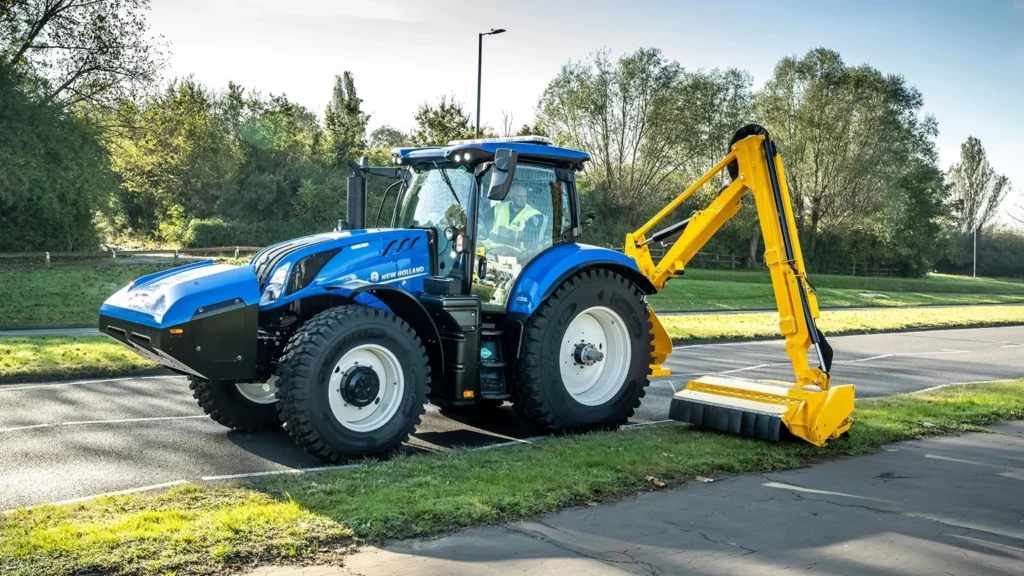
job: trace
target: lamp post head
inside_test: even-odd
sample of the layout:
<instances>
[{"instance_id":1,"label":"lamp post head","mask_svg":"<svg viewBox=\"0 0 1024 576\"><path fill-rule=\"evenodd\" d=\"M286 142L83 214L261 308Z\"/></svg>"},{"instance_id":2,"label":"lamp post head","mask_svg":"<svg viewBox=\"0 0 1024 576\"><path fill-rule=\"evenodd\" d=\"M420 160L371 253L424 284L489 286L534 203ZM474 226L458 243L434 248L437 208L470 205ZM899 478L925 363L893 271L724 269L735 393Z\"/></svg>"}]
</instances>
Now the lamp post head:
<instances>
[{"instance_id":1,"label":"lamp post head","mask_svg":"<svg viewBox=\"0 0 1024 576\"><path fill-rule=\"evenodd\" d=\"M489 32L485 33L482 34L485 35L493 35L500 34L506 32L506 30L502 28L494 29L492 28Z\"/></svg>"}]
</instances>

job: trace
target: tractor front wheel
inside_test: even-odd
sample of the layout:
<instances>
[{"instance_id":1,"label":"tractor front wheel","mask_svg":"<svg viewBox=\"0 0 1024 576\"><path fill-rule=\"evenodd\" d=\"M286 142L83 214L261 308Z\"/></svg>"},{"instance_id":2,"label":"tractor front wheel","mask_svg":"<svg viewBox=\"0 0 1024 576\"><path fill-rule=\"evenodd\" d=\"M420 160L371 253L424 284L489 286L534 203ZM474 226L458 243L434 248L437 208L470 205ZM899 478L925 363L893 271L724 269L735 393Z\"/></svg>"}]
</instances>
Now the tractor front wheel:
<instances>
[{"instance_id":1,"label":"tractor front wheel","mask_svg":"<svg viewBox=\"0 0 1024 576\"><path fill-rule=\"evenodd\" d=\"M292 438L308 452L324 460L335 463L354 458L385 454L399 447L420 422L429 389L429 370L427 353L421 341L410 325L394 314L371 307L347 305L324 311L305 323L291 339L282 358L278 386L280 416Z\"/></svg>"},{"instance_id":2,"label":"tractor front wheel","mask_svg":"<svg viewBox=\"0 0 1024 576\"><path fill-rule=\"evenodd\" d=\"M264 383L238 383L213 382L194 376L189 376L189 386L200 407L216 422L233 430L249 432L271 430L280 427L275 397L276 387L274 379Z\"/></svg>"},{"instance_id":3,"label":"tractor front wheel","mask_svg":"<svg viewBox=\"0 0 1024 576\"><path fill-rule=\"evenodd\" d=\"M540 428L555 431L571 431L624 423L633 415L645 393L653 350L651 327L642 293L624 277L605 269L590 269L565 280L526 322L522 355L516 366L515 408L523 417Z\"/></svg>"}]
</instances>

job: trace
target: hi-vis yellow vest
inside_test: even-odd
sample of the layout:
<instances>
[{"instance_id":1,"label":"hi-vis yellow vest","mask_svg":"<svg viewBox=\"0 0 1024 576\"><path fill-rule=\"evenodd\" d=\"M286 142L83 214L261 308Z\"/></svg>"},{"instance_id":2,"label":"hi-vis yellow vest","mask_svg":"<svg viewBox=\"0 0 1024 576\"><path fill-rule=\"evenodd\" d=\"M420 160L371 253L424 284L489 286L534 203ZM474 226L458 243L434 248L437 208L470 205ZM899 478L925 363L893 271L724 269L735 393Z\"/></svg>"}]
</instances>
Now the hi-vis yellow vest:
<instances>
[{"instance_id":1,"label":"hi-vis yellow vest","mask_svg":"<svg viewBox=\"0 0 1024 576\"><path fill-rule=\"evenodd\" d=\"M541 214L538 210L527 204L519 212L510 222L509 218L511 207L511 203L507 202L499 203L495 208L494 217L494 222L492 228L492 232L497 232L499 228L503 228L517 232L521 232L525 226L526 222L532 217Z\"/></svg>"}]
</instances>

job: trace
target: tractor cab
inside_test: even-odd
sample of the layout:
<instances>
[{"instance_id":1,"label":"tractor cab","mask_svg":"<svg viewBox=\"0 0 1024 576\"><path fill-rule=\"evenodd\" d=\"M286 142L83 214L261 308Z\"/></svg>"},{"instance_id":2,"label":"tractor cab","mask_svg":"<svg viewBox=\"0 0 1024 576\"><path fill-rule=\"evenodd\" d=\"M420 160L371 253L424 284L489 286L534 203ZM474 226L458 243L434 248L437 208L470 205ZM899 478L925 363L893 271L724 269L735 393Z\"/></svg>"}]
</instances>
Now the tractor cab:
<instances>
[{"instance_id":1,"label":"tractor cab","mask_svg":"<svg viewBox=\"0 0 1024 576\"><path fill-rule=\"evenodd\" d=\"M449 147L405 148L394 151L393 162L408 169L395 209L392 225L396 228L424 228L436 240L433 276L454 285L450 293L477 296L485 312L502 312L507 308L509 295L524 268L538 255L555 246L576 241L581 226L574 174L589 158L588 154L553 146L549 139L535 136L453 141Z\"/></svg>"}]
</instances>

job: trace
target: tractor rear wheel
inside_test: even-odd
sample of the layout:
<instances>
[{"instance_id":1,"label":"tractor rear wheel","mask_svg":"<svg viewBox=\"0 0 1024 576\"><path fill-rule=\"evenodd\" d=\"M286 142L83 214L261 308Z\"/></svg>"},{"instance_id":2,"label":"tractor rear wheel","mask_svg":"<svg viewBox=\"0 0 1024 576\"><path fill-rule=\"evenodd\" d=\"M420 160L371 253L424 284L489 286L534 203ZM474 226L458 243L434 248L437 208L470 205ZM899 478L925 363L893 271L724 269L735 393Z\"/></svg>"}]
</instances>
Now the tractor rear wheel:
<instances>
[{"instance_id":1,"label":"tractor rear wheel","mask_svg":"<svg viewBox=\"0 0 1024 576\"><path fill-rule=\"evenodd\" d=\"M575 275L563 282L526 322L522 355L516 366L515 408L522 416L539 428L555 431L571 431L624 423L631 417L645 394L653 351L653 338L646 304L638 288L619 274L603 269L590 269Z\"/></svg>"},{"instance_id":2,"label":"tractor rear wheel","mask_svg":"<svg viewBox=\"0 0 1024 576\"><path fill-rule=\"evenodd\" d=\"M309 453L329 462L335 463L354 458L385 454L399 447L420 422L429 392L429 370L427 353L419 337L409 324L392 313L366 306L346 305L324 311L306 322L294 335L285 349L279 373L278 393L280 417L293 439Z\"/></svg>"},{"instance_id":3,"label":"tractor rear wheel","mask_svg":"<svg viewBox=\"0 0 1024 576\"><path fill-rule=\"evenodd\" d=\"M266 383L244 383L236 384L221 382L213 382L194 376L189 376L189 386L200 407L216 422L228 428L239 431L252 432L276 429L281 425L276 407L275 384L273 379Z\"/></svg>"}]
</instances>

